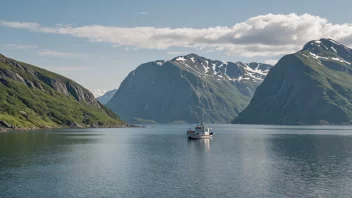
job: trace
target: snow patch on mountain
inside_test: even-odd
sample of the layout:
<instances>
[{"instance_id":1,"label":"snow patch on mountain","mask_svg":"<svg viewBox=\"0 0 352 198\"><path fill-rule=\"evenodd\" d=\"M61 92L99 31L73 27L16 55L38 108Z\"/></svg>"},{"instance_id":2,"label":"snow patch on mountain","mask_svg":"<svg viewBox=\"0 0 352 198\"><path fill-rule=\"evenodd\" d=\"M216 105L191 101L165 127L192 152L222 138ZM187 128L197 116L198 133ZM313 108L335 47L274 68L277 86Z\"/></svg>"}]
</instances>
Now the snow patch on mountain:
<instances>
[{"instance_id":1,"label":"snow patch on mountain","mask_svg":"<svg viewBox=\"0 0 352 198\"><path fill-rule=\"evenodd\" d=\"M262 81L265 77L268 74L269 70L272 66L268 64L254 63L248 64L240 62L233 63L229 64L231 62L225 62L217 60L212 60L204 58L194 54L189 54L189 55L177 57L169 61L179 66L184 69L191 71L198 76L205 77L213 77L217 79L225 79L231 81L251 81L255 82ZM232 71L229 74L228 71Z\"/></svg>"},{"instance_id":2,"label":"snow patch on mountain","mask_svg":"<svg viewBox=\"0 0 352 198\"><path fill-rule=\"evenodd\" d=\"M185 58L181 56L181 57L176 58L176 61L182 61L183 62L187 60Z\"/></svg>"},{"instance_id":3,"label":"snow patch on mountain","mask_svg":"<svg viewBox=\"0 0 352 198\"><path fill-rule=\"evenodd\" d=\"M328 39L329 41L337 45L342 45L340 44L335 41L331 39Z\"/></svg>"},{"instance_id":4,"label":"snow patch on mountain","mask_svg":"<svg viewBox=\"0 0 352 198\"><path fill-rule=\"evenodd\" d=\"M334 58L334 57L330 59L337 61L348 64L349 65L352 63L348 62L345 60L338 58Z\"/></svg>"},{"instance_id":5,"label":"snow patch on mountain","mask_svg":"<svg viewBox=\"0 0 352 198\"><path fill-rule=\"evenodd\" d=\"M161 66L166 62L164 61L156 61L155 63L160 66Z\"/></svg>"}]
</instances>

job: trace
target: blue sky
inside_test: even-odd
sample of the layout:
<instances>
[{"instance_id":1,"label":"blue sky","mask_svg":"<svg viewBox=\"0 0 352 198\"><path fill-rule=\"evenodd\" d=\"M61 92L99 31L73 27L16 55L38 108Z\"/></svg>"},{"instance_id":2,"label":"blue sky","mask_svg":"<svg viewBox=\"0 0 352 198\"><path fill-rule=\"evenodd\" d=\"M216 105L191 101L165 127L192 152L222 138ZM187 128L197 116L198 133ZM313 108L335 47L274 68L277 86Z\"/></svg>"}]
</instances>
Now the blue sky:
<instances>
[{"instance_id":1,"label":"blue sky","mask_svg":"<svg viewBox=\"0 0 352 198\"><path fill-rule=\"evenodd\" d=\"M324 0L318 1L281 1L277 0L271 1L198 0L188 1L145 0L141 1L107 0L98 1L88 0L82 1L66 0L58 1L36 0L31 1L19 0L2 0L0 4L0 53L12 58L33 64L61 74L74 80L91 90L117 88L122 80L141 63L160 59L167 60L176 56L192 52L209 58L227 61L241 61L245 62L256 61L273 63L286 53L293 52L310 40L322 37L331 37L348 46L352 46L352 28L351 13L352 1L345 0L328 1Z\"/></svg>"}]
</instances>

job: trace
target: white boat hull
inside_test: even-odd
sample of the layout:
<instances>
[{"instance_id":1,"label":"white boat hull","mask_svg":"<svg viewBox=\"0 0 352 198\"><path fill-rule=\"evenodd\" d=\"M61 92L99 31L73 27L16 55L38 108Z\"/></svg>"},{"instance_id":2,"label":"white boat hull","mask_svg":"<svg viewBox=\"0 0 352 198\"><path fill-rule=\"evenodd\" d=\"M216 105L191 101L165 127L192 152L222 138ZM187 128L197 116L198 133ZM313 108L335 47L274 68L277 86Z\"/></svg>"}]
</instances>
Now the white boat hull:
<instances>
[{"instance_id":1,"label":"white boat hull","mask_svg":"<svg viewBox=\"0 0 352 198\"><path fill-rule=\"evenodd\" d=\"M188 138L191 139L211 139L212 137L212 135L189 135Z\"/></svg>"}]
</instances>

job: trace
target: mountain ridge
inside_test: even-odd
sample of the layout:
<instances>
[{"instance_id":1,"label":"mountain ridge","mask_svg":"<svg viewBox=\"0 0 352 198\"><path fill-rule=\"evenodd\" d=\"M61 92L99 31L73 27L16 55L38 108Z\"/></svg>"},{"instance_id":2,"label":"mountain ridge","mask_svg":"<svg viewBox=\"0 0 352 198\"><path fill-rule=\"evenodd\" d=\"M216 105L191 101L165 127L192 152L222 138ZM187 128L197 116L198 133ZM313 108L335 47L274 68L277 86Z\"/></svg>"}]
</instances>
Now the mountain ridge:
<instances>
[{"instance_id":1,"label":"mountain ridge","mask_svg":"<svg viewBox=\"0 0 352 198\"><path fill-rule=\"evenodd\" d=\"M161 123L170 123L176 121L194 122L198 119L202 119L208 122L229 122L247 105L255 89L261 82L272 65L253 63L250 66L240 62L234 63L208 59L194 54L189 54L184 56L178 56L168 61L160 60L143 63L130 73L121 84L119 88L113 97L107 104L108 107L120 115L122 119L132 122L139 120L149 120Z\"/></svg>"}]
</instances>

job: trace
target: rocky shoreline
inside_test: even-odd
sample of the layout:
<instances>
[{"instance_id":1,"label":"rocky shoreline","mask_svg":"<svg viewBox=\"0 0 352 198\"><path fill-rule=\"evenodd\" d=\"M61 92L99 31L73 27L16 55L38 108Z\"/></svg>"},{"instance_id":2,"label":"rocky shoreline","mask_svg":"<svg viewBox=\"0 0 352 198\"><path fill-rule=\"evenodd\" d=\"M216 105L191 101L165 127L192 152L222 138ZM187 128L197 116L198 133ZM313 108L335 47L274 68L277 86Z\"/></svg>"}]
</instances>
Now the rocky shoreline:
<instances>
[{"instance_id":1,"label":"rocky shoreline","mask_svg":"<svg viewBox=\"0 0 352 198\"><path fill-rule=\"evenodd\" d=\"M113 126L99 126L81 127L47 127L43 128L39 127L23 128L9 127L11 128L1 128L0 126L0 132L4 132L21 131L28 131L43 130L47 130L54 129L52 130L61 129L82 129L99 128L136 128L140 126L124 124L123 125Z\"/></svg>"}]
</instances>

